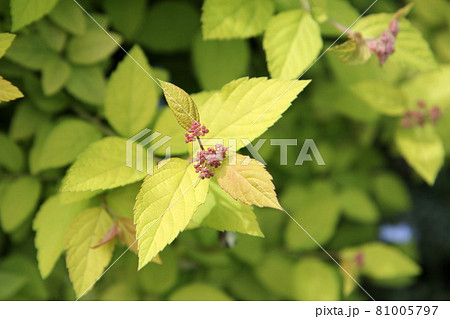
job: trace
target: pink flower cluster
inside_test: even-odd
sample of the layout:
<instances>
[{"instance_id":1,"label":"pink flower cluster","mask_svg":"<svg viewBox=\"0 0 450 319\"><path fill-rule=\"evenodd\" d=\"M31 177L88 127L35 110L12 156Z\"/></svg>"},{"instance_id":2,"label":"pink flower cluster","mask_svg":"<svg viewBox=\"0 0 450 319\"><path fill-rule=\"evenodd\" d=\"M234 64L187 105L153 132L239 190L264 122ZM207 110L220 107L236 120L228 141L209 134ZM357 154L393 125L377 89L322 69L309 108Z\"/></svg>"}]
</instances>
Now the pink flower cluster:
<instances>
[{"instance_id":1,"label":"pink flower cluster","mask_svg":"<svg viewBox=\"0 0 450 319\"><path fill-rule=\"evenodd\" d=\"M202 179L209 178L215 176L213 170L221 166L223 159L225 159L228 148L223 146L222 144L217 144L214 148L210 147L197 153L197 156L195 160L196 164L194 166L196 173L200 173L199 177Z\"/></svg>"},{"instance_id":2,"label":"pink flower cluster","mask_svg":"<svg viewBox=\"0 0 450 319\"><path fill-rule=\"evenodd\" d=\"M438 106L434 106L429 110L426 109L427 104L423 101L418 101L417 104L418 110L408 110L404 116L402 120L402 126L406 128L410 128L415 126L419 126L423 127L428 119L432 125L436 125L442 115L442 111Z\"/></svg>"},{"instance_id":3,"label":"pink flower cluster","mask_svg":"<svg viewBox=\"0 0 450 319\"><path fill-rule=\"evenodd\" d=\"M395 45L398 34L400 30L398 21L399 20L395 19L390 22L389 28L382 32L382 33L377 39L373 39L366 41L372 53L376 53L378 57L380 66L384 64L387 60L395 51Z\"/></svg>"},{"instance_id":4,"label":"pink flower cluster","mask_svg":"<svg viewBox=\"0 0 450 319\"><path fill-rule=\"evenodd\" d=\"M186 139L185 142L187 143L192 142L194 141L196 137L204 136L205 134L209 133L209 130L203 125L195 121L191 124L190 130L189 128L188 133L185 134Z\"/></svg>"}]
</instances>

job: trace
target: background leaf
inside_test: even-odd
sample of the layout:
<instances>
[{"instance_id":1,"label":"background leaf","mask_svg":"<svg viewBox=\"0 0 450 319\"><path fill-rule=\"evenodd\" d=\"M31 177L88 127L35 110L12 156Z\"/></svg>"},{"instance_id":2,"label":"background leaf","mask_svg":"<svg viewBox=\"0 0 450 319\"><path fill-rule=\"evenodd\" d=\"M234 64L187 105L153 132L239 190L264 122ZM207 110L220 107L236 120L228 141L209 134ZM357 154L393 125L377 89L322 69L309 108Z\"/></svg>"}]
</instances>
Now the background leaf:
<instances>
[{"instance_id":1,"label":"background leaf","mask_svg":"<svg viewBox=\"0 0 450 319\"><path fill-rule=\"evenodd\" d=\"M33 223L33 228L36 232L35 243L37 250L37 256L39 269L42 277L47 278L53 269L64 249L64 238L71 222L79 213L89 207L89 201L82 201L66 204L62 202L59 195L54 195L45 201L40 208Z\"/></svg>"},{"instance_id":2,"label":"background leaf","mask_svg":"<svg viewBox=\"0 0 450 319\"><path fill-rule=\"evenodd\" d=\"M114 242L110 242L100 247L93 249L92 247L97 244L112 224L112 220L102 208L95 207L86 210L82 212L71 222L66 234L64 246L67 250L66 259L66 263L69 270L69 274L75 290L77 297L80 297L96 281L110 261L114 247Z\"/></svg>"},{"instance_id":3,"label":"background leaf","mask_svg":"<svg viewBox=\"0 0 450 319\"><path fill-rule=\"evenodd\" d=\"M38 179L27 176L25 177L21 177L15 180L8 185L4 192L0 206L0 217L2 228L5 232L10 233L14 231L25 222L28 217L34 212L39 200L41 192L41 185Z\"/></svg>"},{"instance_id":4,"label":"background leaf","mask_svg":"<svg viewBox=\"0 0 450 319\"><path fill-rule=\"evenodd\" d=\"M103 189L109 189L133 183L144 178L145 174L134 169L126 166L126 140L118 137L108 137L91 144L78 157L74 164L72 165L62 183L62 191L67 192L72 192L91 191Z\"/></svg>"},{"instance_id":5,"label":"background leaf","mask_svg":"<svg viewBox=\"0 0 450 319\"><path fill-rule=\"evenodd\" d=\"M12 31L14 32L35 21L39 19L50 12L55 6L58 0L11 0Z\"/></svg>"},{"instance_id":6,"label":"background leaf","mask_svg":"<svg viewBox=\"0 0 450 319\"><path fill-rule=\"evenodd\" d=\"M268 66L270 73L273 78L288 79L297 79L314 61L318 56L323 45L319 25L313 19L309 13L301 10L294 10L281 13L272 18L268 25L263 41L264 49L266 53Z\"/></svg>"},{"instance_id":7,"label":"background leaf","mask_svg":"<svg viewBox=\"0 0 450 319\"><path fill-rule=\"evenodd\" d=\"M203 5L202 12L202 27L204 39L221 39L246 38L256 36L263 32L274 11L274 7L271 1L267 0L230 0L225 2L218 0L206 0Z\"/></svg>"},{"instance_id":8,"label":"background leaf","mask_svg":"<svg viewBox=\"0 0 450 319\"><path fill-rule=\"evenodd\" d=\"M139 65L128 56L123 60L119 65L112 75L108 83L105 102L105 115L113 128L120 134L126 137L131 137L146 127L153 118L156 112L159 95L159 88L157 88L154 81L144 72ZM151 73L152 71L143 51L139 46L135 46L129 53L147 72Z\"/></svg>"}]
</instances>

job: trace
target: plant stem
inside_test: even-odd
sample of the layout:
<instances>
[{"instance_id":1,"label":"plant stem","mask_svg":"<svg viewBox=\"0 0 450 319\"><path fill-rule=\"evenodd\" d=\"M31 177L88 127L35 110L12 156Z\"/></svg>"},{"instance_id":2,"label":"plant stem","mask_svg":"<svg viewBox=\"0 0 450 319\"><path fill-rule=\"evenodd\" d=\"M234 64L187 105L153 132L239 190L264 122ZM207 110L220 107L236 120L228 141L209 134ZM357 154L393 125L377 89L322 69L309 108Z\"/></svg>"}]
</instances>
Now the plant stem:
<instances>
[{"instance_id":1,"label":"plant stem","mask_svg":"<svg viewBox=\"0 0 450 319\"><path fill-rule=\"evenodd\" d=\"M73 105L72 108L75 113L83 119L91 123L99 129L104 135L109 136L116 136L116 135L110 128L103 124L101 120L99 118L92 115L81 107L77 105Z\"/></svg>"},{"instance_id":2,"label":"plant stem","mask_svg":"<svg viewBox=\"0 0 450 319\"><path fill-rule=\"evenodd\" d=\"M301 2L301 4L304 10L308 12L311 12L311 8L308 0L300 0Z\"/></svg>"},{"instance_id":3,"label":"plant stem","mask_svg":"<svg viewBox=\"0 0 450 319\"><path fill-rule=\"evenodd\" d=\"M197 140L201 149L203 150L201 151L204 151L204 147L199 137L197 135Z\"/></svg>"},{"instance_id":4,"label":"plant stem","mask_svg":"<svg viewBox=\"0 0 450 319\"><path fill-rule=\"evenodd\" d=\"M342 32L344 32L349 36L353 36L354 33L351 30L340 23L332 19L328 19L327 22L329 23L337 29Z\"/></svg>"}]
</instances>

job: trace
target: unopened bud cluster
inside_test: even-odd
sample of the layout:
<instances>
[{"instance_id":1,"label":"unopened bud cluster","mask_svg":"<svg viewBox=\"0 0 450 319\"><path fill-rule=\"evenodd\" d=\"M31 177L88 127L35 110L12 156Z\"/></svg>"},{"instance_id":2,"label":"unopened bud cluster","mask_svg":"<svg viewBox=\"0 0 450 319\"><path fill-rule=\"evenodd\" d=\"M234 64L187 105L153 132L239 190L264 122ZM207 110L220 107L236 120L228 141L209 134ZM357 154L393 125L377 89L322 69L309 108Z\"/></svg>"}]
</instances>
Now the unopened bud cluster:
<instances>
[{"instance_id":1,"label":"unopened bud cluster","mask_svg":"<svg viewBox=\"0 0 450 319\"><path fill-rule=\"evenodd\" d=\"M195 121L194 121L191 126L187 133L185 135L186 139L185 142L187 143L192 142L194 141L196 137L204 136L205 134L209 133L209 130L203 125Z\"/></svg>"},{"instance_id":2,"label":"unopened bud cluster","mask_svg":"<svg viewBox=\"0 0 450 319\"><path fill-rule=\"evenodd\" d=\"M223 161L226 157L226 153L228 149L221 144L216 144L215 148L209 147L205 150L198 152L195 161L194 167L197 173L200 173L199 177L202 179L214 177L214 169L220 167Z\"/></svg>"},{"instance_id":3,"label":"unopened bud cluster","mask_svg":"<svg viewBox=\"0 0 450 319\"><path fill-rule=\"evenodd\" d=\"M378 57L380 66L384 64L391 55L395 52L395 46L396 40L400 30L398 20L394 18L391 22L388 29L384 30L379 37L375 39L367 40L367 43L372 53L376 53Z\"/></svg>"},{"instance_id":4,"label":"unopened bud cluster","mask_svg":"<svg viewBox=\"0 0 450 319\"><path fill-rule=\"evenodd\" d=\"M442 115L442 111L438 106L434 106L428 110L425 101L417 101L417 110L408 110L404 116L402 120L402 126L406 128L410 128L412 127L419 126L423 127L426 123L428 119L431 124L435 125L437 124Z\"/></svg>"},{"instance_id":5,"label":"unopened bud cluster","mask_svg":"<svg viewBox=\"0 0 450 319\"><path fill-rule=\"evenodd\" d=\"M215 169L221 166L222 162L226 157L226 153L228 149L221 144L215 145L215 148L209 147L205 150L199 140L200 145L202 149L197 155L194 161L194 166L196 173L200 173L199 176L201 179L210 178L214 176L214 169ZM187 143L195 141L195 139L205 135L210 131L203 125L195 121L191 125L191 126L187 133L185 134L186 138L185 142Z\"/></svg>"}]
</instances>

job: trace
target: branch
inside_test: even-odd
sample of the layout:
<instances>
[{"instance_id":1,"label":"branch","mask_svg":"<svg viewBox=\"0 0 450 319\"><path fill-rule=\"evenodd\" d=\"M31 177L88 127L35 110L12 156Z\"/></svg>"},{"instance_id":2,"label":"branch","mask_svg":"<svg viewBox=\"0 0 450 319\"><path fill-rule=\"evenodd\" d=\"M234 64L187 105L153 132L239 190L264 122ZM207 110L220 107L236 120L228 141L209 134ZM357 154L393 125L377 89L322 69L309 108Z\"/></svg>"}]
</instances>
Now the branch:
<instances>
[{"instance_id":1,"label":"branch","mask_svg":"<svg viewBox=\"0 0 450 319\"><path fill-rule=\"evenodd\" d=\"M103 124L101 120L99 118L92 115L81 107L77 105L73 105L72 108L75 113L80 117L85 120L91 123L99 129L104 135L109 136L116 136L116 135L110 128Z\"/></svg>"}]
</instances>

